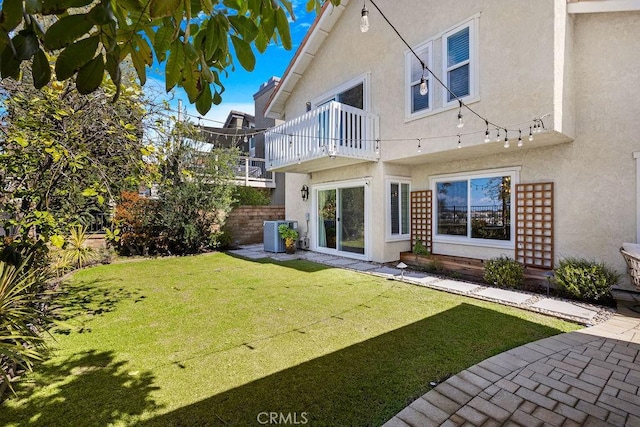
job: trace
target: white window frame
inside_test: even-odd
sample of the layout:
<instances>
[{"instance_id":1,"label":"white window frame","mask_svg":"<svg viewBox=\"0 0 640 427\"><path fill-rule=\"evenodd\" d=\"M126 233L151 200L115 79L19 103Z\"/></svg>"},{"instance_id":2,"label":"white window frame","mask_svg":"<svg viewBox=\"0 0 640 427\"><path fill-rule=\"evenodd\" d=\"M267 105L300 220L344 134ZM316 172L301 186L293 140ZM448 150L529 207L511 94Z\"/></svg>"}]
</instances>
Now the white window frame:
<instances>
[{"instance_id":1,"label":"white window frame","mask_svg":"<svg viewBox=\"0 0 640 427\"><path fill-rule=\"evenodd\" d=\"M348 90L360 84L363 84L363 105L364 111L370 112L371 109L370 90L371 72L367 72L348 81L313 99L312 98L311 104L313 109L317 108L322 105L335 99L339 94Z\"/></svg>"},{"instance_id":2,"label":"white window frame","mask_svg":"<svg viewBox=\"0 0 640 427\"><path fill-rule=\"evenodd\" d=\"M428 96L428 108L415 111L413 111L413 97L412 88L415 84L420 82L420 79L416 80L412 80L412 69L413 61L417 61L412 51L408 49L405 53L405 106L406 118L408 120L424 116L433 110L434 91L432 75L426 69L424 74L429 89L428 93L423 96ZM429 69L433 69L433 41L429 40L418 45L413 50L425 63Z\"/></svg>"},{"instance_id":3,"label":"white window frame","mask_svg":"<svg viewBox=\"0 0 640 427\"><path fill-rule=\"evenodd\" d=\"M478 98L479 75L478 58L478 23L479 15L477 15L449 30L442 35L442 78L443 82L448 83L448 72L464 65L469 64L469 95L458 98L466 102L471 102ZM469 59L449 67L447 55L448 50L447 47L449 37L461 31L468 26L469 29ZM456 99L449 101L449 94L445 90L443 94L443 108L459 104Z\"/></svg>"},{"instance_id":4,"label":"white window frame","mask_svg":"<svg viewBox=\"0 0 640 427\"><path fill-rule=\"evenodd\" d=\"M411 202L410 198L412 182L410 178L404 177L390 176L385 179L385 209L386 219L385 223L386 235L386 241L390 242L393 241L403 241L410 240L411 232ZM408 184L409 188L408 191L409 195L408 218L408 233L404 234L401 233L402 227L402 218L401 211L399 212L400 230L399 234L392 234L391 228L392 224L391 219L391 184L398 184L401 189L401 184ZM398 206L401 210L401 205Z\"/></svg>"},{"instance_id":5,"label":"white window frame","mask_svg":"<svg viewBox=\"0 0 640 427\"><path fill-rule=\"evenodd\" d=\"M506 168L476 171L459 173L438 175L430 177L430 187L434 195L433 212L433 243L444 243L503 249L515 249L515 224L516 220L515 211L515 187L519 183L521 166ZM469 181L473 179L496 177L499 176L511 176L511 203L510 222L511 226L510 235L511 237L509 241L503 240L496 240L476 238L469 237L469 233L465 236L455 236L438 234L438 217L437 184L443 182L465 180ZM472 223L468 219L468 227ZM470 195L468 192L468 199Z\"/></svg>"}]
</instances>

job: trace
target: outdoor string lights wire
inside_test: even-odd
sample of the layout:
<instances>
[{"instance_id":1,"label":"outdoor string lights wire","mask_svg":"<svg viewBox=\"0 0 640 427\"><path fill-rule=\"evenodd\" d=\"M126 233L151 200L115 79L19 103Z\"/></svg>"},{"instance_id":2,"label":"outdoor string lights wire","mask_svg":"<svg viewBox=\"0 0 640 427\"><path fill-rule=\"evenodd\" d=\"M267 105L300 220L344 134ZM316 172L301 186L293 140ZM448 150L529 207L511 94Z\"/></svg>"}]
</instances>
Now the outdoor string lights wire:
<instances>
[{"instance_id":1,"label":"outdoor string lights wire","mask_svg":"<svg viewBox=\"0 0 640 427\"><path fill-rule=\"evenodd\" d=\"M463 133L459 131L451 134L426 137L391 138L361 139L362 141L375 142L376 146L376 152L379 153L381 142L418 141L418 153L422 151L421 142L429 140L450 139L457 138L457 147L462 148L462 138L471 135L484 134L484 143L491 143L490 128L494 129L496 134L495 141L499 142L501 138L501 131L504 131L504 148L510 148L509 133L518 133L517 147L523 147L522 132L522 126L529 127L528 141L533 141L534 135L545 130L544 119L552 114L547 113L539 117L507 126L498 124L481 115L468 105L451 90L427 65L419 56L381 10L374 0L369 0L382 17L422 66L422 74L419 93L423 96L427 95L426 73L430 74L458 104L457 125L458 130L464 128L463 109L469 112L485 123L485 129ZM269 133L293 138L297 135L276 130L278 126L261 129L237 129L235 133L225 132L217 132L210 128L205 128L200 125L200 120L223 124L223 122L183 112L179 113L186 117L197 119L200 131L209 135L222 137L244 139L258 135ZM369 12L366 6L366 0L364 0L360 23L361 32L366 32L370 29L369 18ZM322 136L323 141L331 140L339 142L343 138ZM318 136L304 136L308 139L318 139L322 138ZM175 114L176 110L167 109Z\"/></svg>"}]
</instances>

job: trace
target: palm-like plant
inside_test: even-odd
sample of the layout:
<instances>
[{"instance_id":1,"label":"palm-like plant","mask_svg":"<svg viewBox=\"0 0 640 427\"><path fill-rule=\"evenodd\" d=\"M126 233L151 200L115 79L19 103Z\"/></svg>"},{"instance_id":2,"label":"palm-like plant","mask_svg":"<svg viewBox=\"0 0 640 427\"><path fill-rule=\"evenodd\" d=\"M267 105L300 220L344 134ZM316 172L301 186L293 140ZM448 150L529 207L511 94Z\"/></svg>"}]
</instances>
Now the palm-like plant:
<instances>
[{"instance_id":1,"label":"palm-like plant","mask_svg":"<svg viewBox=\"0 0 640 427\"><path fill-rule=\"evenodd\" d=\"M25 263L16 267L0 261L0 364L2 368L0 372L2 383L0 387L0 400L7 387L11 387L11 377L15 376L18 371L25 370L31 371L34 363L43 360L46 351L46 347L41 335L46 319L46 315L43 311L44 304L38 292L41 279L38 272L26 270Z\"/></svg>"},{"instance_id":2,"label":"palm-like plant","mask_svg":"<svg viewBox=\"0 0 640 427\"><path fill-rule=\"evenodd\" d=\"M86 227L78 225L70 228L70 234L65 251L65 257L75 268L81 268L96 260L97 254L93 248L86 246L86 243L88 236Z\"/></svg>"}]
</instances>

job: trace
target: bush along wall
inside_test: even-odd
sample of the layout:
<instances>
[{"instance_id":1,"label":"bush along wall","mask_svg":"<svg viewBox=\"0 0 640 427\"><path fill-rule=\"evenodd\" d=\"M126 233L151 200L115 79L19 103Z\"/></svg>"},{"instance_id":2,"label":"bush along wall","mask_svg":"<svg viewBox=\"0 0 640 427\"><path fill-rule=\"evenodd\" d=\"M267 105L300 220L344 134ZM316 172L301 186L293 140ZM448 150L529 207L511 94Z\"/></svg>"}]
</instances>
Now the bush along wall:
<instances>
[{"instance_id":1,"label":"bush along wall","mask_svg":"<svg viewBox=\"0 0 640 427\"><path fill-rule=\"evenodd\" d=\"M611 288L618 283L620 276L616 271L602 262L593 261L582 258L573 258L571 257L560 260L559 265L554 271L554 284L563 292L574 298L595 302L607 301L611 299Z\"/></svg>"},{"instance_id":2,"label":"bush along wall","mask_svg":"<svg viewBox=\"0 0 640 427\"><path fill-rule=\"evenodd\" d=\"M517 288L522 287L524 280L524 269L523 265L513 259L504 256L491 259L485 262L485 267L484 280L488 283L499 287L508 288Z\"/></svg>"}]
</instances>

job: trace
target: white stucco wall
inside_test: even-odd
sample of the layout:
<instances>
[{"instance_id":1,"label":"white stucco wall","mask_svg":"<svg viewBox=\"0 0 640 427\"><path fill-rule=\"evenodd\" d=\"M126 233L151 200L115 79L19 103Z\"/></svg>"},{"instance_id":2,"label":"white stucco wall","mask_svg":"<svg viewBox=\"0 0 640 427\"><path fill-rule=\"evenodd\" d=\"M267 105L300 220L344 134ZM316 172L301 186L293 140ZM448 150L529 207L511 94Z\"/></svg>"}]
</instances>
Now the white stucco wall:
<instances>
[{"instance_id":1,"label":"white stucco wall","mask_svg":"<svg viewBox=\"0 0 640 427\"><path fill-rule=\"evenodd\" d=\"M371 176L372 196L372 260L395 261L400 251L410 250L408 242L385 243L385 176L411 176L413 189L426 189L432 175L507 167L520 167L520 182L554 181L555 185L555 257L580 256L606 261L624 273L624 263L617 250L622 242L636 240L637 216L636 162L632 153L640 151L640 102L640 55L636 54L640 12L565 15L566 0L520 1L508 7L500 0L446 2L417 0L403 0L393 7L380 6L412 46L434 36L471 16L479 14L480 98L471 106L485 117L510 127L550 112L552 117L544 121L548 128L561 132L574 142L542 147L525 140L525 148L504 150L494 143L492 151L468 160L462 153L457 161L454 149L446 161L433 162L431 153L456 147L457 138L430 140L422 143L423 152L418 156L415 138L456 134L457 107L406 123L404 107L404 45L377 13L370 8L371 30L364 34L359 31L360 4L351 2L287 101L286 118L290 119L304 113L306 103L359 75L370 72L371 90L371 111L380 116L381 162L352 167L315 172L311 175L287 175L287 217L305 223L303 214L310 211L310 202L302 203L299 194L300 186ZM513 253L505 250L441 245L440 249L448 253L484 258ZM464 139L467 144L482 145L485 124L466 114L464 132L479 132ZM441 65L437 59L432 69L441 74ZM436 58L441 47L439 43L433 44ZM411 158L412 166L395 163L406 163Z\"/></svg>"}]
</instances>

